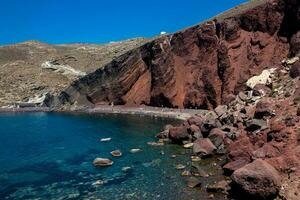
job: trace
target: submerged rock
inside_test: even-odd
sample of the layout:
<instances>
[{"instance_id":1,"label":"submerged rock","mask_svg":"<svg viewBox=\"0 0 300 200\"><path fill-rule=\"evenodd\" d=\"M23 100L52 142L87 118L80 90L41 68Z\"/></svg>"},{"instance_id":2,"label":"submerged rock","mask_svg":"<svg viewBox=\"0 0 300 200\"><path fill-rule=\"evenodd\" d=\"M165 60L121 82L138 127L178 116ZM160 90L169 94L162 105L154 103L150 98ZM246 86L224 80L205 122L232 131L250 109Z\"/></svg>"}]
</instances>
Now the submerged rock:
<instances>
[{"instance_id":1,"label":"submerged rock","mask_svg":"<svg viewBox=\"0 0 300 200\"><path fill-rule=\"evenodd\" d=\"M187 186L191 188L201 187L202 184L200 180L194 177L190 177L187 182Z\"/></svg>"},{"instance_id":2,"label":"submerged rock","mask_svg":"<svg viewBox=\"0 0 300 200\"><path fill-rule=\"evenodd\" d=\"M111 152L110 152L112 156L117 157L121 157L122 156L122 152L119 150L115 150Z\"/></svg>"},{"instance_id":3,"label":"submerged rock","mask_svg":"<svg viewBox=\"0 0 300 200\"><path fill-rule=\"evenodd\" d=\"M207 192L227 192L230 188L229 183L225 180L221 180L223 181L220 181L216 183L209 185L206 187Z\"/></svg>"},{"instance_id":4,"label":"submerged rock","mask_svg":"<svg viewBox=\"0 0 300 200\"><path fill-rule=\"evenodd\" d=\"M135 149L131 149L130 152L132 153L136 153L141 151L142 150L137 148Z\"/></svg>"},{"instance_id":5,"label":"submerged rock","mask_svg":"<svg viewBox=\"0 0 300 200\"><path fill-rule=\"evenodd\" d=\"M96 167L102 167L109 166L113 165L113 161L109 159L105 158L97 158L93 161L93 165Z\"/></svg>"},{"instance_id":6,"label":"submerged rock","mask_svg":"<svg viewBox=\"0 0 300 200\"><path fill-rule=\"evenodd\" d=\"M177 164L176 167L176 169L181 170L186 168L186 166L182 164Z\"/></svg>"},{"instance_id":7,"label":"submerged rock","mask_svg":"<svg viewBox=\"0 0 300 200\"><path fill-rule=\"evenodd\" d=\"M106 142L111 141L111 138L103 138L99 140L102 142Z\"/></svg>"}]
</instances>

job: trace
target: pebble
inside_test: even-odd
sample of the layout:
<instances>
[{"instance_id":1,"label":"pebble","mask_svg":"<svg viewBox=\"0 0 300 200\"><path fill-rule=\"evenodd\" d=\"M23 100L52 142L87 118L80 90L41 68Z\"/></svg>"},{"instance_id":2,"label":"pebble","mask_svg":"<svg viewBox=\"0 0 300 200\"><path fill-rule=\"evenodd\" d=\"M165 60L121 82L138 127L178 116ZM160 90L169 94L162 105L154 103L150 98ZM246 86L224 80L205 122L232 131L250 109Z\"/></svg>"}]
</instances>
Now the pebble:
<instances>
[{"instance_id":1,"label":"pebble","mask_svg":"<svg viewBox=\"0 0 300 200\"><path fill-rule=\"evenodd\" d=\"M186 148L192 148L194 144L195 143L187 143L186 145L185 143L183 147Z\"/></svg>"}]
</instances>

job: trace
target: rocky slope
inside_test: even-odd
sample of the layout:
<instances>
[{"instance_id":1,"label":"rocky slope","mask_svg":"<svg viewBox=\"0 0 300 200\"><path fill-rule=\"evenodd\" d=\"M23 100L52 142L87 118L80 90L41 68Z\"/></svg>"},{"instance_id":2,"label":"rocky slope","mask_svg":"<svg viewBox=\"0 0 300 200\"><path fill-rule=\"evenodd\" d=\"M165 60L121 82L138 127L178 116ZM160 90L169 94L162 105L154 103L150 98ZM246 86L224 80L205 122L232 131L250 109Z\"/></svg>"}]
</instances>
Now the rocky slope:
<instances>
[{"instance_id":1,"label":"rocky slope","mask_svg":"<svg viewBox=\"0 0 300 200\"><path fill-rule=\"evenodd\" d=\"M282 67L279 63L277 68L264 71L261 75L251 78L247 83L248 88L246 92L241 92L236 96L234 100L227 105L221 105L206 114L198 114L188 120L178 127L172 127L168 126L162 133L158 134L159 140L166 141L170 140L174 143L181 144L192 147L194 155L204 158L215 155L226 155L222 165L225 174L231 177L232 181L220 183L207 187L215 191L228 192L233 199L282 199L295 200L300 199L300 163L299 159L300 155L300 86L300 60L298 56L292 59L284 61ZM231 190L228 188L230 182Z\"/></svg>"},{"instance_id":2,"label":"rocky slope","mask_svg":"<svg viewBox=\"0 0 300 200\"><path fill-rule=\"evenodd\" d=\"M35 41L30 41L13 45L0 47L0 106L5 106L17 102L27 102L28 100L35 101L42 97L46 93L57 94L67 87L75 80L82 76L95 70L108 63L113 59L123 54L127 51L137 47L147 41L146 39L139 38L120 42L112 43L105 45L79 44L55 45L51 45Z\"/></svg>"},{"instance_id":3,"label":"rocky slope","mask_svg":"<svg viewBox=\"0 0 300 200\"><path fill-rule=\"evenodd\" d=\"M299 2L294 0L259 0L245 4L203 23L172 34L162 36L115 59L103 68L99 69L75 82L60 95L58 104L69 105L95 105L112 103L122 105L141 105L160 106L184 108L195 108L208 109L213 108L220 104L228 102L240 91L245 89L245 83L248 78L259 73L264 69L276 66L282 59L299 52Z\"/></svg>"}]
</instances>

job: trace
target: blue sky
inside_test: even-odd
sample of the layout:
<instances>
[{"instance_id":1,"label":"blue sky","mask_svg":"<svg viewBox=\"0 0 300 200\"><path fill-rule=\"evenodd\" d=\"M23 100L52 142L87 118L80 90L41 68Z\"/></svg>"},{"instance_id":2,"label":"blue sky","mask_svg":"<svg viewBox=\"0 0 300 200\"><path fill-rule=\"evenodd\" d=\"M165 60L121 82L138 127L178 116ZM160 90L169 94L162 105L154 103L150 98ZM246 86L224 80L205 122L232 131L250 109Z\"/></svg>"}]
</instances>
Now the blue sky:
<instances>
[{"instance_id":1,"label":"blue sky","mask_svg":"<svg viewBox=\"0 0 300 200\"><path fill-rule=\"evenodd\" d=\"M150 37L158 34L162 31L173 32L198 23L228 9L246 1L247 0L0 0L0 44L8 44L30 40L38 40L53 44L81 42L82 43L105 43L111 41L116 41L136 37Z\"/></svg>"}]
</instances>

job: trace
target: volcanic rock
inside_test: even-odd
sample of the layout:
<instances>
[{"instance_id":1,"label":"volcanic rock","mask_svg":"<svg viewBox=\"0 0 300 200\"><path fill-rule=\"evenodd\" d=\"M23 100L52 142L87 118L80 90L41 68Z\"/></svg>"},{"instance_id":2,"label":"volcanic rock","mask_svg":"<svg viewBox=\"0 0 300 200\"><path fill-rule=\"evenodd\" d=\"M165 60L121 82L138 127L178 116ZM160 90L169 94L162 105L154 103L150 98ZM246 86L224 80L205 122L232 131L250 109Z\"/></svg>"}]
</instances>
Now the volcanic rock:
<instances>
[{"instance_id":1,"label":"volcanic rock","mask_svg":"<svg viewBox=\"0 0 300 200\"><path fill-rule=\"evenodd\" d=\"M181 127L173 127L169 129L169 138L175 143L181 144L184 140L188 140L189 138L188 130L187 127L183 126L179 126Z\"/></svg>"},{"instance_id":2,"label":"volcanic rock","mask_svg":"<svg viewBox=\"0 0 300 200\"><path fill-rule=\"evenodd\" d=\"M117 157L121 157L122 156L122 152L119 150L115 150L111 152L110 152L112 156Z\"/></svg>"},{"instance_id":3,"label":"volcanic rock","mask_svg":"<svg viewBox=\"0 0 300 200\"><path fill-rule=\"evenodd\" d=\"M93 165L96 167L104 167L113 165L113 161L109 160L111 159L103 158L97 158L93 161Z\"/></svg>"},{"instance_id":4,"label":"volcanic rock","mask_svg":"<svg viewBox=\"0 0 300 200\"><path fill-rule=\"evenodd\" d=\"M215 128L211 130L208 137L210 140L215 146L215 147L219 147L222 144L225 137L225 133L220 129L219 128Z\"/></svg>"},{"instance_id":5,"label":"volcanic rock","mask_svg":"<svg viewBox=\"0 0 300 200\"><path fill-rule=\"evenodd\" d=\"M270 116L273 114L272 106L271 102L264 100L259 101L256 105L256 108L254 117L258 119L261 119L265 117Z\"/></svg>"},{"instance_id":6,"label":"volcanic rock","mask_svg":"<svg viewBox=\"0 0 300 200\"><path fill-rule=\"evenodd\" d=\"M245 82L251 77L259 74L265 69L262 76L251 80L248 85L252 88L259 83L268 85L272 71L264 68L272 67L288 56L290 48L290 39L298 30L297 24L292 30L290 23L298 20L296 14L291 14L285 17L291 1L273 0L275 1L251 1L246 5L241 6L203 23L169 35L163 35L115 59L103 67L74 82L58 96L57 108L67 105L75 105L80 106L81 102L89 102L94 105L104 103L108 104L112 102L116 105L147 105L161 107L211 109L223 103L231 96L245 89ZM294 36L292 49L296 50L298 38Z\"/></svg>"},{"instance_id":7,"label":"volcanic rock","mask_svg":"<svg viewBox=\"0 0 300 200\"><path fill-rule=\"evenodd\" d=\"M236 187L243 190L247 194L255 197L262 198L267 199L265 198L270 198L276 196L279 190L281 182L280 183L281 179L276 169L266 162L260 159L258 159L253 162L237 170L233 173L232 178Z\"/></svg>"},{"instance_id":8,"label":"volcanic rock","mask_svg":"<svg viewBox=\"0 0 300 200\"><path fill-rule=\"evenodd\" d=\"M194 141L193 150L193 152L202 156L211 156L214 152L216 149L216 148L212 142L211 143L210 139L206 138L201 138Z\"/></svg>"}]
</instances>

